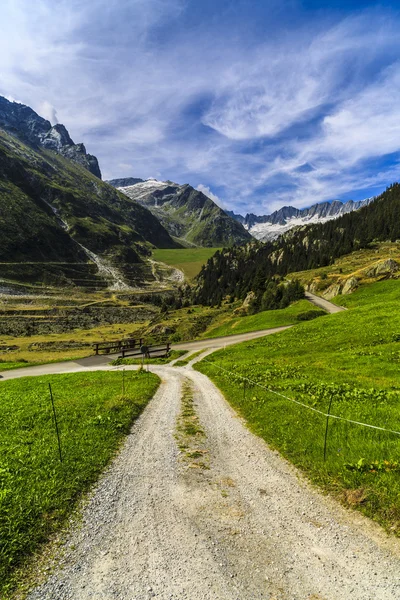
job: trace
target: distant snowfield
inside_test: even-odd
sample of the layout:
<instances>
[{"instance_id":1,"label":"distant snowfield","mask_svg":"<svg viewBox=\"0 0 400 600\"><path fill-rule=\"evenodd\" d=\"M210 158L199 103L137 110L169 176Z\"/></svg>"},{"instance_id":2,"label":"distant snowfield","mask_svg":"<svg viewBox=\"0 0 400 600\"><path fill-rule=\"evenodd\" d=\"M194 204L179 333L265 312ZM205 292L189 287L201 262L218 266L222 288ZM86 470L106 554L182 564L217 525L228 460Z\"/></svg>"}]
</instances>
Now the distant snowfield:
<instances>
[{"instance_id":1,"label":"distant snowfield","mask_svg":"<svg viewBox=\"0 0 400 600\"><path fill-rule=\"evenodd\" d=\"M338 218L343 215L360 209L374 201L374 198L367 198L367 199L355 202L350 200L345 203L338 201L333 201L332 203L324 202L313 205L309 208L297 210L292 207L284 207L273 213L264 217L258 217L254 215L246 215L246 218L241 217L244 227L257 239L265 242L275 239L286 232L296 227L322 223ZM288 217L288 211L298 213ZM264 219L264 222L253 222L260 219Z\"/></svg>"},{"instance_id":2,"label":"distant snowfield","mask_svg":"<svg viewBox=\"0 0 400 600\"><path fill-rule=\"evenodd\" d=\"M267 222L263 223L258 223L249 228L247 224L243 226L257 239L261 241L267 241L275 239L284 233L295 227L326 222L339 217L340 215L325 217L319 217L316 215L309 218L298 218L294 217L290 219L289 218L285 224L275 224Z\"/></svg>"},{"instance_id":3,"label":"distant snowfield","mask_svg":"<svg viewBox=\"0 0 400 600\"><path fill-rule=\"evenodd\" d=\"M169 182L159 181L155 179L149 179L142 182L137 183L133 185L124 187L118 187L118 189L134 199L138 200L146 198L150 194L157 190L161 190L166 188L172 184Z\"/></svg>"}]
</instances>

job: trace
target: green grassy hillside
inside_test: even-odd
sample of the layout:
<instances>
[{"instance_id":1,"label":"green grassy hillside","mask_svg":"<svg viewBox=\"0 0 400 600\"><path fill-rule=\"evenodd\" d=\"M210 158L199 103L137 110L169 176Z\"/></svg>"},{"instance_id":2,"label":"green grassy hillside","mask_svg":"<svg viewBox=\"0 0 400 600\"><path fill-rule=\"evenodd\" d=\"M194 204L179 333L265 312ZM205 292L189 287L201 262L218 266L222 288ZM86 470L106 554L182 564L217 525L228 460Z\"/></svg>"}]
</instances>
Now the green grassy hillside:
<instances>
[{"instance_id":1,"label":"green grassy hillside","mask_svg":"<svg viewBox=\"0 0 400 600\"><path fill-rule=\"evenodd\" d=\"M214 324L206 330L202 337L207 338L211 338L237 334L295 324L304 320L310 320L323 315L326 313L306 300L301 300L296 302L284 309L264 311L252 315L236 317L231 314L226 314L225 319L221 318L217 324Z\"/></svg>"},{"instance_id":2,"label":"green grassy hillside","mask_svg":"<svg viewBox=\"0 0 400 600\"><path fill-rule=\"evenodd\" d=\"M361 288L352 295L340 297L340 303L348 306L350 310L304 323L277 335L228 348L212 355L198 365L199 370L209 375L222 390L230 402L248 421L254 431L306 472L315 482L333 492L345 502L355 506L400 535L399 435L330 418L325 461L324 457L325 415L314 411L328 412L331 401L331 415L400 432L400 390L399 377L400 351L400 281L389 280Z\"/></svg>"},{"instance_id":3,"label":"green grassy hillside","mask_svg":"<svg viewBox=\"0 0 400 600\"><path fill-rule=\"evenodd\" d=\"M63 284L75 278L70 274L68 265L87 264L90 260L77 242L126 270L126 275L134 280L143 278L143 256L149 253L149 245L173 248L176 244L154 216L147 210L96 177L82 167L52 151L33 149L7 133L0 131L0 235L2 242L0 246L0 277L28 281L32 280L30 267L23 268L13 276L13 269L8 269L5 263L42 263L43 268L33 275L33 281L43 281L46 273L47 279ZM96 274L90 269L76 278L96 280ZM57 268L46 268L44 263L58 263Z\"/></svg>"}]
</instances>

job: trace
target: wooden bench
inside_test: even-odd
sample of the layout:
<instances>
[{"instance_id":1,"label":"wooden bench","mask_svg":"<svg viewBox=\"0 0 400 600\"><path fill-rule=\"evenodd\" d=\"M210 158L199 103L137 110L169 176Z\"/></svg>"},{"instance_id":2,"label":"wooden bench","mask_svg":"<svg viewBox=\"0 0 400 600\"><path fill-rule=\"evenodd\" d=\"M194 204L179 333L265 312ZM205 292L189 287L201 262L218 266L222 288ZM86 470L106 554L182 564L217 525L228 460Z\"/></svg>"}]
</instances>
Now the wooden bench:
<instances>
[{"instance_id":1,"label":"wooden bench","mask_svg":"<svg viewBox=\"0 0 400 600\"><path fill-rule=\"evenodd\" d=\"M149 356L158 357L165 357L169 355L171 345L168 341L168 343L161 345L147 346ZM121 356L118 358L139 358L145 356L140 347L136 348L125 348L121 349Z\"/></svg>"},{"instance_id":2,"label":"wooden bench","mask_svg":"<svg viewBox=\"0 0 400 600\"><path fill-rule=\"evenodd\" d=\"M142 339L136 340L132 338L126 338L126 339L95 343L93 346L95 353L95 355L99 355L101 353L108 354L117 353L125 349L135 349L138 344L139 348L142 345L143 341Z\"/></svg>"}]
</instances>

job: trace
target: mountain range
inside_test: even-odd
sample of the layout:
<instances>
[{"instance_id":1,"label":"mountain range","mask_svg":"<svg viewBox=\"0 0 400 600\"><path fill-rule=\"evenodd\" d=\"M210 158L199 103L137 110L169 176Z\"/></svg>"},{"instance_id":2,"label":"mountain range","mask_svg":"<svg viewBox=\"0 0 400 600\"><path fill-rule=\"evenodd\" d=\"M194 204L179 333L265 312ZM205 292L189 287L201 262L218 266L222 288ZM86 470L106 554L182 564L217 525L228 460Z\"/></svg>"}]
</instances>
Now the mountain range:
<instances>
[{"instance_id":1,"label":"mountain range","mask_svg":"<svg viewBox=\"0 0 400 600\"><path fill-rule=\"evenodd\" d=\"M220 247L244 243L253 238L238 221L230 216L208 197L188 184L181 185L170 181L159 181L155 179L141 180L130 178L124 179L115 179L108 182L126 195L151 211L175 240L184 246L193 246Z\"/></svg>"},{"instance_id":2,"label":"mountain range","mask_svg":"<svg viewBox=\"0 0 400 600\"><path fill-rule=\"evenodd\" d=\"M7 281L23 281L27 283L77 285L93 288L108 286L123 289L130 285L137 285L154 279L152 265L147 261L152 247L175 248L177 244L153 214L145 208L100 179L97 158L87 155L83 145L74 145L64 125L52 126L29 108L1 98L0 125L0 278Z\"/></svg>"},{"instance_id":3,"label":"mountain range","mask_svg":"<svg viewBox=\"0 0 400 600\"><path fill-rule=\"evenodd\" d=\"M277 238L284 233L295 227L325 222L366 206L372 202L374 198L367 199L355 202L351 200L344 203L337 200L330 202L323 202L304 209L297 209L291 206L285 206L269 215L259 216L249 213L244 217L231 211L226 211L228 215L240 222L252 236L261 241L269 241Z\"/></svg>"},{"instance_id":4,"label":"mountain range","mask_svg":"<svg viewBox=\"0 0 400 600\"><path fill-rule=\"evenodd\" d=\"M251 288L253 280L265 283L272 275L328 264L337 256L351 251L374 239L398 239L399 186L392 186L381 197L357 202L325 202L301 210L288 206L263 217L248 213L245 217L223 210L200 191L187 184L129 177L103 182L97 158L87 153L83 144L75 144L63 124L52 125L28 107L0 97L0 280L30 283L84 286L88 288L110 287L116 289L124 289L158 280L153 264L150 259L152 248L175 248L190 246L227 247L244 244L243 250L233 248L220 255L217 272L229 271L229 284L225 286L209 272L217 265L211 262L198 282L199 300L208 303L220 299L239 285L241 295ZM253 236L266 242L265 246L247 244ZM246 246L255 247L247 254ZM243 272L237 276L238 264Z\"/></svg>"},{"instance_id":5,"label":"mountain range","mask_svg":"<svg viewBox=\"0 0 400 600\"><path fill-rule=\"evenodd\" d=\"M214 254L199 275L193 297L195 302L206 304L218 304L226 297L244 299L249 292L253 292L253 308L258 311L260 307L268 305L270 297L280 291L277 286L280 277L329 265L333 263L335 259L360 249L369 247L376 242L385 241L395 242L400 239L400 184L396 183L388 187L386 191L358 210L347 212L337 218L306 226L293 228L276 239L260 244L254 244L225 249Z\"/></svg>"}]
</instances>

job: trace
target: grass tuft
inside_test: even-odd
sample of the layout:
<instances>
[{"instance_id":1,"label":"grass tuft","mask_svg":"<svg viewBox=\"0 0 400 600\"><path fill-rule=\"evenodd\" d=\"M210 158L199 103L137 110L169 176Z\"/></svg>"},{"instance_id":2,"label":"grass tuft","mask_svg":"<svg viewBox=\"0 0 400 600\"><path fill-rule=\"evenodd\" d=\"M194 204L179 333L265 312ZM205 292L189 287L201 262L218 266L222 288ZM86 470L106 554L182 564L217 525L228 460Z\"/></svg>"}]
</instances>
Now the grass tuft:
<instances>
[{"instance_id":1,"label":"grass tuft","mask_svg":"<svg viewBox=\"0 0 400 600\"><path fill-rule=\"evenodd\" d=\"M189 380L186 379L182 387L181 411L178 418L175 437L177 441L178 446L181 451L183 459L190 468L208 469L208 452L204 445L206 437L205 433L200 424L194 405L193 390Z\"/></svg>"}]
</instances>

